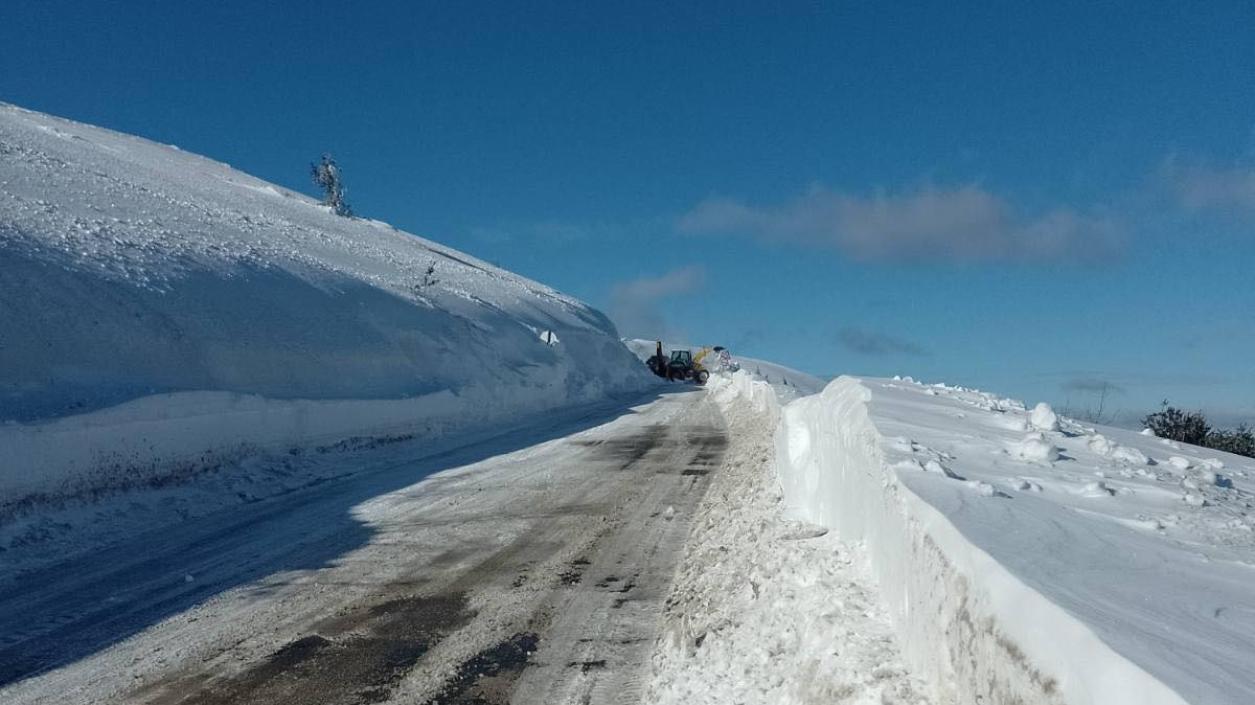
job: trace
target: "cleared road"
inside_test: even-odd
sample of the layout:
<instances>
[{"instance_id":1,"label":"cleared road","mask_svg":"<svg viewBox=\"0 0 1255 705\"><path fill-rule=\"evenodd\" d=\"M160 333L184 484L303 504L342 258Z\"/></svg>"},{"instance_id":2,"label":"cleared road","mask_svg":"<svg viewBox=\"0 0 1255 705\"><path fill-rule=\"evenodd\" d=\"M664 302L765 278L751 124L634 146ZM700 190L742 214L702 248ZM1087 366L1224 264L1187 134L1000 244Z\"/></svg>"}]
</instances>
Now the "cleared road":
<instances>
[{"instance_id":1,"label":"cleared road","mask_svg":"<svg viewBox=\"0 0 1255 705\"><path fill-rule=\"evenodd\" d=\"M0 591L0 699L7 703L368 703L394 700L417 703L634 703L689 520L728 444L723 418L700 390L662 395L631 409L609 406L551 418L442 455L370 468L344 479L199 519L25 576Z\"/></svg>"}]
</instances>

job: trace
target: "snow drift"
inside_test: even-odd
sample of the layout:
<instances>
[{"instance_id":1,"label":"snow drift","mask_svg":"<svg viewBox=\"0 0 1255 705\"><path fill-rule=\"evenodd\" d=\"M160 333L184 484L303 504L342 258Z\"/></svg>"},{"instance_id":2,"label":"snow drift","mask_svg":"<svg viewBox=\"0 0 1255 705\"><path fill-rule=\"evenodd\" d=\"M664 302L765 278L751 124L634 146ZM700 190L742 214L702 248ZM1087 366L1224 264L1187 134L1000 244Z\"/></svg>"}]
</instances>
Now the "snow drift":
<instances>
[{"instance_id":1,"label":"snow drift","mask_svg":"<svg viewBox=\"0 0 1255 705\"><path fill-rule=\"evenodd\" d=\"M1020 403L971 390L899 380L863 380L844 377L782 409L776 435L778 471L786 503L794 517L835 528L843 539L864 541L911 667L934 683L953 684L957 702L1094 705L1239 704L1255 702L1255 571L1255 527L1248 481L1255 468L1250 460L1115 429L1083 427L1040 407L1029 413Z\"/></svg>"},{"instance_id":2,"label":"snow drift","mask_svg":"<svg viewBox=\"0 0 1255 705\"><path fill-rule=\"evenodd\" d=\"M0 104L0 464L0 513L30 499L153 480L173 472L207 466L259 445L292 445L350 435L428 433L642 388L650 380L602 314L571 298L482 261L372 220L339 218L315 201L173 147Z\"/></svg>"}]
</instances>

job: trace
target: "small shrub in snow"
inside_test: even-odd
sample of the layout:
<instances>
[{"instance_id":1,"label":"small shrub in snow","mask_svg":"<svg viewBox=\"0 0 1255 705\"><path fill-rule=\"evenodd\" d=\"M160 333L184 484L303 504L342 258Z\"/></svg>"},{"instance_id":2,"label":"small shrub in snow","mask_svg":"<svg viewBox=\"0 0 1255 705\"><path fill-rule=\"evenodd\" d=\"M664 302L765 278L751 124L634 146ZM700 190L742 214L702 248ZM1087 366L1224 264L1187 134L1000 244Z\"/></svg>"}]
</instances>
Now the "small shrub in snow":
<instances>
[{"instance_id":1,"label":"small shrub in snow","mask_svg":"<svg viewBox=\"0 0 1255 705\"><path fill-rule=\"evenodd\" d=\"M1235 429L1213 429L1201 411L1186 412L1171 406L1165 400L1161 411L1148 415L1143 420L1146 430L1161 438L1177 442L1188 443L1248 457L1255 457L1255 431L1244 424Z\"/></svg>"},{"instance_id":2,"label":"small shrub in snow","mask_svg":"<svg viewBox=\"0 0 1255 705\"><path fill-rule=\"evenodd\" d=\"M1143 420L1143 425L1157 436L1161 438L1198 445L1203 445L1210 430L1210 426L1202 412L1188 412L1169 406L1165 400L1160 411L1147 415Z\"/></svg>"},{"instance_id":3,"label":"small shrub in snow","mask_svg":"<svg viewBox=\"0 0 1255 705\"><path fill-rule=\"evenodd\" d=\"M1034 427L1042 431L1058 431L1060 427L1058 417L1049 404L1042 402L1036 405L1031 414L1031 422Z\"/></svg>"},{"instance_id":4,"label":"small shrub in snow","mask_svg":"<svg viewBox=\"0 0 1255 705\"><path fill-rule=\"evenodd\" d=\"M436 265L434 259L425 270L420 280L414 284L415 291L421 291L437 285L440 281L436 276Z\"/></svg>"},{"instance_id":5,"label":"small shrub in snow","mask_svg":"<svg viewBox=\"0 0 1255 705\"><path fill-rule=\"evenodd\" d=\"M1243 425L1234 430L1212 430L1207 436L1203 445L1210 448L1248 457L1255 457L1255 433L1248 427Z\"/></svg>"}]
</instances>

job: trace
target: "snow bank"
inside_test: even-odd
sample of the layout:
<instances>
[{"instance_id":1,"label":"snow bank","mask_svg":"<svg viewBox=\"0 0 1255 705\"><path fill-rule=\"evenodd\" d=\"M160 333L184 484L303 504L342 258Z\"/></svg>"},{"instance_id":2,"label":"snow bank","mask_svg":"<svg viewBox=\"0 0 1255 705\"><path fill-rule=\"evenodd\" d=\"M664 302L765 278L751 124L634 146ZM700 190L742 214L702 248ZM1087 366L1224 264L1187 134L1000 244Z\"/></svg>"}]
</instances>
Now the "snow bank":
<instances>
[{"instance_id":1,"label":"snow bank","mask_svg":"<svg viewBox=\"0 0 1255 705\"><path fill-rule=\"evenodd\" d=\"M776 434L777 465L786 502L794 518L835 528L843 540L864 541L911 667L935 683L954 683L956 702L1112 705L1255 703L1255 572L1255 528L1244 483L1255 465L1235 456L1191 448L1190 453L1121 429L1096 430L972 390L900 380L864 380L842 377L817 394L784 406ZM1240 481L1227 487L1213 484L1218 464Z\"/></svg>"},{"instance_id":2,"label":"snow bank","mask_svg":"<svg viewBox=\"0 0 1255 705\"><path fill-rule=\"evenodd\" d=\"M204 158L149 141L0 104L0 513L34 499L149 481L213 463L255 444L297 444L351 435L423 433L641 389L652 382L602 313L538 283L379 222L337 217L315 201Z\"/></svg>"},{"instance_id":3,"label":"snow bank","mask_svg":"<svg viewBox=\"0 0 1255 705\"><path fill-rule=\"evenodd\" d=\"M877 703L883 705L929 705L928 688L904 667L889 618L859 546L841 541L829 530L783 518L772 453L774 422L779 410L772 386L742 370L733 376L712 378L710 389L726 420L730 444L697 513L672 585L642 702L669 705L715 703Z\"/></svg>"}]
</instances>

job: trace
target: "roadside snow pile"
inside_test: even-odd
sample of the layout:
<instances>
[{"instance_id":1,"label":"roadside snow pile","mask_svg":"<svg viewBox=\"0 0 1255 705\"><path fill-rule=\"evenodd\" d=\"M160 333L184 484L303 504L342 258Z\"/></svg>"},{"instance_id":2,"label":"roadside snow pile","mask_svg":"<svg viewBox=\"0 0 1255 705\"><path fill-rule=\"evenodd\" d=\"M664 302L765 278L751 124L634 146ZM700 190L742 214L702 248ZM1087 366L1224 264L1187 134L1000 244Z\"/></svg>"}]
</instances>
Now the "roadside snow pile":
<instances>
[{"instance_id":1,"label":"roadside snow pile","mask_svg":"<svg viewBox=\"0 0 1255 705\"><path fill-rule=\"evenodd\" d=\"M772 387L744 372L712 378L709 390L726 416L731 444L695 517L667 604L662 635L654 653L650 678L643 702L682 705L738 703L785 705L836 702L869 705L927 705L928 687L909 673L896 646L892 625L860 547L843 542L825 528L784 519L775 473L771 432L780 410Z\"/></svg>"},{"instance_id":2,"label":"roadside snow pile","mask_svg":"<svg viewBox=\"0 0 1255 705\"><path fill-rule=\"evenodd\" d=\"M771 362L736 355L734 351L730 351L734 363L752 379L767 383L776 393L781 403L786 403L802 396L818 393L826 384L823 380L804 372ZM638 339L625 339L624 343L640 360L645 361L655 354L657 341ZM696 354L702 347L663 341L664 354L669 355L672 350L689 350Z\"/></svg>"},{"instance_id":3,"label":"roadside snow pile","mask_svg":"<svg viewBox=\"0 0 1255 705\"><path fill-rule=\"evenodd\" d=\"M260 447L299 446L357 435L438 433L641 388L650 382L602 313L534 282L374 220L339 218L317 202L206 159L142 139L0 104L0 415L0 516L31 501L141 484L214 466Z\"/></svg>"},{"instance_id":4,"label":"roadside snow pile","mask_svg":"<svg viewBox=\"0 0 1255 705\"><path fill-rule=\"evenodd\" d=\"M1061 418L1043 404L1030 411L1017 402L958 387L922 385L908 379L870 380L842 377L817 394L785 406L777 432L777 464L791 517L835 529L842 540L864 542L912 669L934 683L953 683L955 702L1141 705L1193 703L1247 705L1255 698L1255 522L1251 495L1255 461L1114 428L1095 429Z\"/></svg>"}]
</instances>

